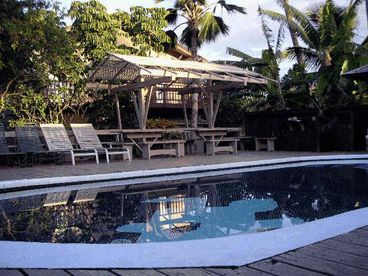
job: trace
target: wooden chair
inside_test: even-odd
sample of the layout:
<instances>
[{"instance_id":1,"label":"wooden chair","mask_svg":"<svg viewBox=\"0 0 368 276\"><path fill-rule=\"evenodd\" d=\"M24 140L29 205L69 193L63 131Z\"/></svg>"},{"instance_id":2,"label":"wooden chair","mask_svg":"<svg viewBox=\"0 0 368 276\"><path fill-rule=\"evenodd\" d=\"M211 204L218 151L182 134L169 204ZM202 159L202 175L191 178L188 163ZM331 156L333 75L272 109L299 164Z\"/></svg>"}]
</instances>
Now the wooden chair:
<instances>
[{"instance_id":1,"label":"wooden chair","mask_svg":"<svg viewBox=\"0 0 368 276\"><path fill-rule=\"evenodd\" d=\"M41 124L40 126L48 148L50 151L55 152L65 153L67 152L71 154L72 164L75 165L75 157L95 157L97 163L99 163L98 153L97 150L75 149L70 141L68 134L65 128L62 124Z\"/></svg>"},{"instance_id":2,"label":"wooden chair","mask_svg":"<svg viewBox=\"0 0 368 276\"><path fill-rule=\"evenodd\" d=\"M117 144L115 142L115 148L111 143L110 148L104 148L96 133L95 129L93 128L92 124L71 124L71 127L80 149L85 150L94 150L97 152L102 152L105 154L107 163L110 163L110 156L115 155L120 155L127 156L128 160L131 161L131 154L129 148L125 147L121 143Z\"/></svg>"}]
</instances>

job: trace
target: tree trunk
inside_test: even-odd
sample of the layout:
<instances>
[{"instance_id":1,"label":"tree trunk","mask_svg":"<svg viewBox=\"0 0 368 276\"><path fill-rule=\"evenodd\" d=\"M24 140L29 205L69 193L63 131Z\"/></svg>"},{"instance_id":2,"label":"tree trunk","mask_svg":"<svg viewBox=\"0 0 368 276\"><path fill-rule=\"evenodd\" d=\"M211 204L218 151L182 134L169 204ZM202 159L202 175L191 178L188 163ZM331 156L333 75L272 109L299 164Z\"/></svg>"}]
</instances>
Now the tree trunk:
<instances>
[{"instance_id":1,"label":"tree trunk","mask_svg":"<svg viewBox=\"0 0 368 276\"><path fill-rule=\"evenodd\" d=\"M291 23L291 22L293 19L289 9L289 0L283 0L284 4L283 6L284 8L285 15L287 19L288 28L289 30L292 42L294 48L298 48L300 46L299 43L296 33L292 30ZM301 53L297 53L297 61L299 66L302 66L304 62L300 54Z\"/></svg>"},{"instance_id":2,"label":"tree trunk","mask_svg":"<svg viewBox=\"0 0 368 276\"><path fill-rule=\"evenodd\" d=\"M192 94L192 98L191 127L193 128L197 128L198 126L198 120L199 100L199 95L198 93L194 93ZM191 52L193 59L193 60L197 61L198 59L198 51L197 38L199 34L198 26L197 28L194 24L194 26L192 26L192 32L190 52Z\"/></svg>"}]
</instances>

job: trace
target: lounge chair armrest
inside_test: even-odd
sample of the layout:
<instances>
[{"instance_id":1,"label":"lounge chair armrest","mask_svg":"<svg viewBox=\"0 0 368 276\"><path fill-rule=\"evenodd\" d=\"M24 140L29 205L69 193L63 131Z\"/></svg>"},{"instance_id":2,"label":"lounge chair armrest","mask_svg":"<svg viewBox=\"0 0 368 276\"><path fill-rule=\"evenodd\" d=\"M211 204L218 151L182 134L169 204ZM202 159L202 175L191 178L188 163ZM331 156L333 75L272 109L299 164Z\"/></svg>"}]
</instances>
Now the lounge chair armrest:
<instances>
[{"instance_id":1,"label":"lounge chair armrest","mask_svg":"<svg viewBox=\"0 0 368 276\"><path fill-rule=\"evenodd\" d=\"M106 148L124 148L124 143L122 142L102 142L102 145Z\"/></svg>"}]
</instances>

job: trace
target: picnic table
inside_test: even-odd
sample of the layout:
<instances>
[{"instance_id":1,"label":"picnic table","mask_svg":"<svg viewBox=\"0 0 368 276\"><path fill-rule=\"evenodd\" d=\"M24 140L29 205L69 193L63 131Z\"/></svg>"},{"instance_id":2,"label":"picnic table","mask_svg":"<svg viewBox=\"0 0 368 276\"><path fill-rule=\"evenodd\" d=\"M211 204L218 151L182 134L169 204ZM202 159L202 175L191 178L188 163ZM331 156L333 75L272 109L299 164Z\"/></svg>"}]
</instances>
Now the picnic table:
<instances>
[{"instance_id":1,"label":"picnic table","mask_svg":"<svg viewBox=\"0 0 368 276\"><path fill-rule=\"evenodd\" d=\"M195 130L196 134L203 140L206 146L206 155L214 155L219 152L228 152L233 154L237 154L237 147L240 140L240 136L241 128L200 128ZM230 137L226 136L230 133L236 133L236 137Z\"/></svg>"},{"instance_id":2,"label":"picnic table","mask_svg":"<svg viewBox=\"0 0 368 276\"><path fill-rule=\"evenodd\" d=\"M162 137L164 133L173 132L173 131L177 132L176 128L171 130L157 129L143 129L145 130L137 129L111 129L99 133L102 135L113 135L124 136L128 141L129 139L130 144L136 146L142 153L144 159L149 159L154 156L161 155L166 155L170 156L181 157L185 155L184 146L185 140L181 139L177 139L163 140Z\"/></svg>"},{"instance_id":3,"label":"picnic table","mask_svg":"<svg viewBox=\"0 0 368 276\"><path fill-rule=\"evenodd\" d=\"M121 137L124 136L131 144L136 146L142 153L144 159L149 159L153 156L158 155L170 155L180 157L185 155L185 143L198 142L198 140L202 141L206 146L206 154L210 155L214 155L219 152L227 152L237 154L238 143L242 137L241 133L243 129L239 128L176 128L174 129L114 129L99 131L99 135L116 135ZM175 132L184 134L185 139L162 140L162 134Z\"/></svg>"}]
</instances>

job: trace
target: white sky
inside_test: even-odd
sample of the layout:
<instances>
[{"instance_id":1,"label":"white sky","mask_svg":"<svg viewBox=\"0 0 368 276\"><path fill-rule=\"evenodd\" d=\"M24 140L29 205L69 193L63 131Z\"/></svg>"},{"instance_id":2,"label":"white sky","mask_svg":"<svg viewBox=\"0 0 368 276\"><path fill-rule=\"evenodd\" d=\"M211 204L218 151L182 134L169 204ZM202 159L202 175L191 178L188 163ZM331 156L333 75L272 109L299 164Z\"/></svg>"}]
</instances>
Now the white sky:
<instances>
[{"instance_id":1,"label":"white sky","mask_svg":"<svg viewBox=\"0 0 368 276\"><path fill-rule=\"evenodd\" d=\"M214 43L203 45L200 51L201 55L210 60L227 59L233 58L226 54L226 48L230 47L238 49L258 58L261 54L262 49L266 48L266 43L261 28L261 21L257 11L259 6L265 9L279 10L275 0L227 0L228 3L245 7L247 11L247 15L233 14L229 17L225 15L225 21L230 27L230 32L228 36L222 36ZM153 0L100 0L107 8L109 12L119 9L128 11L131 6L142 6L147 7L158 6ZM358 28L355 41L360 42L368 35L367 21L364 3L359 8L359 17ZM290 0L290 4L301 10L304 10L311 6L314 6L324 1L318 0ZM349 0L334 0L338 5L345 6L351 1ZM285 73L290 66L290 62L283 62L282 66L282 73ZM68 9L72 0L59 0L64 7ZM160 6L169 7L173 5L174 0L167 0ZM290 46L290 40L287 32L284 47ZM269 20L269 27L278 25Z\"/></svg>"}]
</instances>

